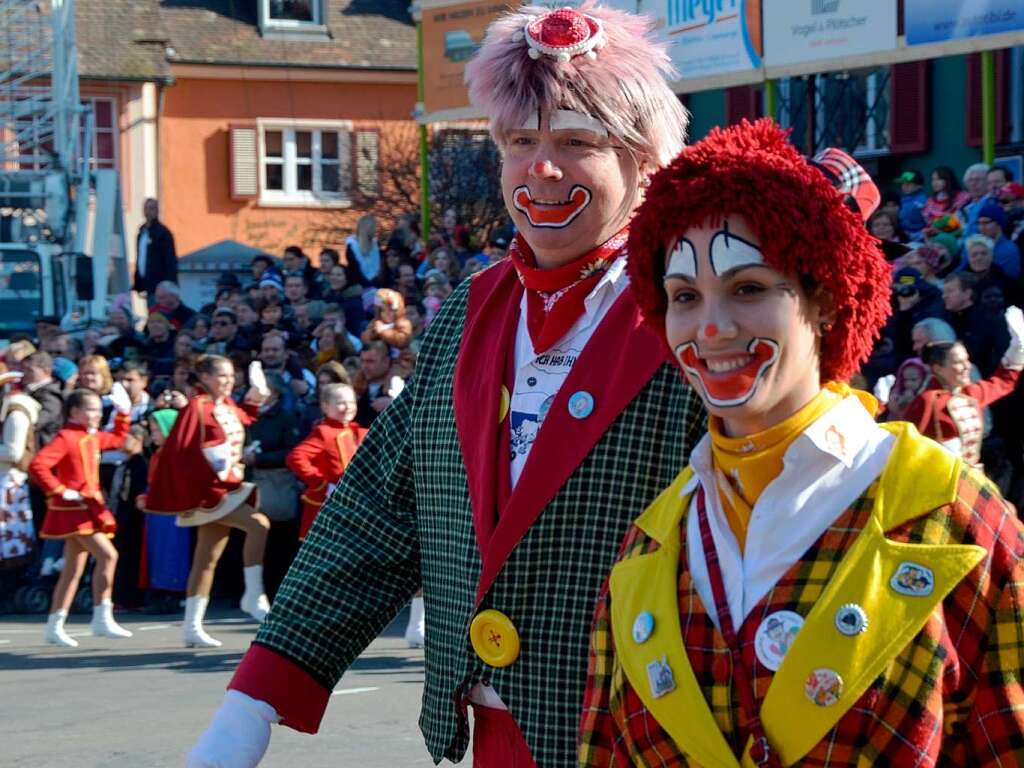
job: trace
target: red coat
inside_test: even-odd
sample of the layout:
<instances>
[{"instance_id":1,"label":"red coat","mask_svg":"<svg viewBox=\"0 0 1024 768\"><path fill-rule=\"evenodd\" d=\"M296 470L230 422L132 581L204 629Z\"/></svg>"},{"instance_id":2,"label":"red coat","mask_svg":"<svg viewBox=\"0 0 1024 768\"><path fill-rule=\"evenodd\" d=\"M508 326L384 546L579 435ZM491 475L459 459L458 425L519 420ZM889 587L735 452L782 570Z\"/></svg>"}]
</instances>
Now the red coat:
<instances>
[{"instance_id":1,"label":"red coat","mask_svg":"<svg viewBox=\"0 0 1024 768\"><path fill-rule=\"evenodd\" d=\"M306 485L306 492L302 495L303 511L299 538L304 539L327 495L329 484L336 484L354 455L368 430L353 422L347 425L331 419L325 419L315 426L308 436L293 449L286 458L286 466Z\"/></svg>"},{"instance_id":2,"label":"red coat","mask_svg":"<svg viewBox=\"0 0 1024 768\"><path fill-rule=\"evenodd\" d=\"M178 514L200 509L207 510L217 507L223 497L241 486L241 478L221 479L207 461L202 449L220 445L227 441L227 436L214 414L215 400L206 393L193 397L186 408L181 411L161 451L160 471L151 478L146 497L146 512ZM258 417L258 406L248 404L238 405L229 398L223 402L233 409L241 424L247 427Z\"/></svg>"},{"instance_id":3,"label":"red coat","mask_svg":"<svg viewBox=\"0 0 1024 768\"><path fill-rule=\"evenodd\" d=\"M917 396L907 408L904 419L914 424L920 433L942 443L954 440L960 440L960 452L963 458L972 464L980 463L980 450L983 428L983 409L992 403L1013 392L1021 372L1000 366L990 378L968 385L955 393L942 389L929 389Z\"/></svg>"},{"instance_id":4,"label":"red coat","mask_svg":"<svg viewBox=\"0 0 1024 768\"><path fill-rule=\"evenodd\" d=\"M100 483L99 472L101 451L122 448L131 424L130 414L116 414L112 431L89 432L85 427L69 423L46 445L34 456L29 468L30 478L47 496L47 515L40 535L45 538L65 538L72 535L90 535L98 532L112 534L116 528L113 516L106 507ZM78 501L67 501L61 497L65 490L76 490L83 498Z\"/></svg>"}]
</instances>

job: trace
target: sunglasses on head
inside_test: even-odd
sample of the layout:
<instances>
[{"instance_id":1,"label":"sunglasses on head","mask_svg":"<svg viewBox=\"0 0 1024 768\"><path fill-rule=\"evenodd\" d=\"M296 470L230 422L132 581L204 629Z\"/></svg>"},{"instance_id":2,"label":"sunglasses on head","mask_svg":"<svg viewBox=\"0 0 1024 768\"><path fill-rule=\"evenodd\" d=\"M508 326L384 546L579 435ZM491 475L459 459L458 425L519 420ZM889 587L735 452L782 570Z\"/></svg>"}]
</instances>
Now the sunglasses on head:
<instances>
[{"instance_id":1,"label":"sunglasses on head","mask_svg":"<svg viewBox=\"0 0 1024 768\"><path fill-rule=\"evenodd\" d=\"M914 285L906 284L902 284L900 285L894 286L894 291L897 296L902 297L910 297L915 295L918 293L918 289Z\"/></svg>"}]
</instances>

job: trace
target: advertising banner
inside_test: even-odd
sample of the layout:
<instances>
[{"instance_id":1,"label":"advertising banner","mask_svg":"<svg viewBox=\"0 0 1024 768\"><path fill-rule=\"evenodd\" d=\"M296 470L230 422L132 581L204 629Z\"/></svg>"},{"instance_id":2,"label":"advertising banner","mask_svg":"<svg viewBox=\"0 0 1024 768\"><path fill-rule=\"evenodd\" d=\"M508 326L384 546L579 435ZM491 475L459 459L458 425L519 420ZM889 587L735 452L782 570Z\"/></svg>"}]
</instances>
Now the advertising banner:
<instances>
[{"instance_id":1,"label":"advertising banner","mask_svg":"<svg viewBox=\"0 0 1024 768\"><path fill-rule=\"evenodd\" d=\"M905 0L904 23L907 45L915 45L1024 30L1024 4L1019 0Z\"/></svg>"},{"instance_id":2,"label":"advertising banner","mask_svg":"<svg viewBox=\"0 0 1024 768\"><path fill-rule=\"evenodd\" d=\"M895 49L897 40L897 4L888 0L776 0L764 3L764 63L768 67L804 64L820 60L827 60Z\"/></svg>"},{"instance_id":3,"label":"advertising banner","mask_svg":"<svg viewBox=\"0 0 1024 768\"><path fill-rule=\"evenodd\" d=\"M641 4L643 13L653 16L662 36L669 44L671 57L683 80L757 69L761 66L762 47L761 40L761 0L658 0Z\"/></svg>"}]
</instances>

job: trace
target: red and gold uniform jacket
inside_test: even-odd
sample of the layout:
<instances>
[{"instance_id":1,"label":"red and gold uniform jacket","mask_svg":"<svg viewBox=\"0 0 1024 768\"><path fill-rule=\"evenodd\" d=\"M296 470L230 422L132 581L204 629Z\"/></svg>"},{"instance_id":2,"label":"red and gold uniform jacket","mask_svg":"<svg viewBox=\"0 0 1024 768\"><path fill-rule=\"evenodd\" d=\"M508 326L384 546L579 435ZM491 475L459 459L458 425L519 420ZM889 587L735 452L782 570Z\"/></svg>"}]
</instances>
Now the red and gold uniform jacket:
<instances>
[{"instance_id":1,"label":"red and gold uniform jacket","mask_svg":"<svg viewBox=\"0 0 1024 768\"><path fill-rule=\"evenodd\" d=\"M242 474L235 470L223 477L216 472L204 454L204 449L221 446L233 440L238 443L231 452L232 457L241 455L241 437L228 435L215 413L216 408L230 408L243 428L251 425L259 415L259 407L245 402L240 406L228 397L218 405L210 395L204 393L193 397L179 415L161 451L160 472L151 476L145 504L147 512L170 514L179 514L197 510L209 510L217 507L225 495L238 489L242 483Z\"/></svg>"},{"instance_id":2,"label":"red and gold uniform jacket","mask_svg":"<svg viewBox=\"0 0 1024 768\"><path fill-rule=\"evenodd\" d=\"M310 434L291 451L284 464L305 484L306 489L301 498L303 507L299 538L304 539L328 493L329 486L338 482L368 430L352 422L347 424L331 419L325 419L314 427Z\"/></svg>"},{"instance_id":3,"label":"red and gold uniform jacket","mask_svg":"<svg viewBox=\"0 0 1024 768\"><path fill-rule=\"evenodd\" d=\"M936 440L960 455L971 465L980 464L984 424L983 408L1013 392L1021 372L1000 366L990 378L966 386L954 393L943 389L928 389L916 397L907 408L904 419L914 424L920 433Z\"/></svg>"},{"instance_id":4,"label":"red and gold uniform jacket","mask_svg":"<svg viewBox=\"0 0 1024 768\"><path fill-rule=\"evenodd\" d=\"M115 526L112 515L106 508L100 483L99 468L101 451L121 448L131 425L130 414L116 414L112 431L91 431L82 426L68 423L56 436L35 455L29 467L30 478L47 496L47 515L40 535L47 538L61 538L76 534L88 535L96 532L113 533ZM62 496L65 490L77 491L83 498L73 501L65 500Z\"/></svg>"},{"instance_id":5,"label":"red and gold uniform jacket","mask_svg":"<svg viewBox=\"0 0 1024 768\"><path fill-rule=\"evenodd\" d=\"M779 580L736 631L767 737L783 765L820 766L915 765L1007 766L1024 764L1024 532L1013 511L981 474L904 423L884 426L897 438L883 473ZM687 563L686 534L690 495L682 493L693 473L689 468L634 522L600 598L593 627L587 686L580 732L581 766L751 766L750 712L744 712L733 684L731 653L696 592ZM759 664L754 645L758 623L779 609L796 612L805 620L776 673ZM864 632L850 636L837 630L839 611L853 604L868 618ZM809 694L818 670L828 670L839 682L825 698ZM910 563L931 573L931 584L906 586L897 578ZM673 686L656 690L648 671L653 660L673 670ZM646 610L653 616L653 632L647 637L631 632L636 617Z\"/></svg>"}]
</instances>

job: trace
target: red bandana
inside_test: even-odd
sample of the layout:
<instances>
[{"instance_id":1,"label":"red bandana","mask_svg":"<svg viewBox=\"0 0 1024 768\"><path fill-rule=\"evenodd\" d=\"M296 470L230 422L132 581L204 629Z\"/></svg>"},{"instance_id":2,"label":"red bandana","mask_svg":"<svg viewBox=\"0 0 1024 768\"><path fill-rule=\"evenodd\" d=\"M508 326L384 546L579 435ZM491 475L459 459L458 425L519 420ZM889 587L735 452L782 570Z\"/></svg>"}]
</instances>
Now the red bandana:
<instances>
[{"instance_id":1,"label":"red bandana","mask_svg":"<svg viewBox=\"0 0 1024 768\"><path fill-rule=\"evenodd\" d=\"M527 326L535 353L539 354L547 350L567 332L584 311L584 301L601 277L624 251L629 230L623 229L604 243L565 265L550 269L537 268L534 254L521 234L517 234L509 247L508 254L526 291L527 299Z\"/></svg>"}]
</instances>

